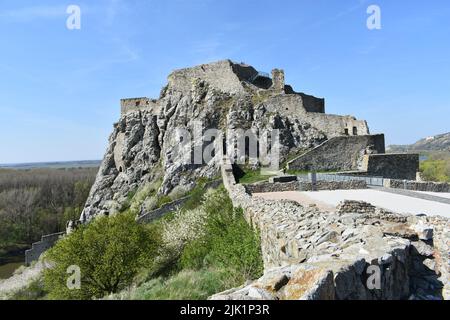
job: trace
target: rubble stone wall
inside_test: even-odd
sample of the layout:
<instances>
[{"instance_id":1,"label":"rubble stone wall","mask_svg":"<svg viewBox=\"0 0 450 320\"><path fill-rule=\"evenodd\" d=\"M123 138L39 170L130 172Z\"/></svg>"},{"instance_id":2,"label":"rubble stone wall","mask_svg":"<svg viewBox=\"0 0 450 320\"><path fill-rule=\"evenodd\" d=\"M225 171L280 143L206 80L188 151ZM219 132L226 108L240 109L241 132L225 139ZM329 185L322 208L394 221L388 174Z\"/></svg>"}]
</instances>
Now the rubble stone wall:
<instances>
[{"instance_id":1,"label":"rubble stone wall","mask_svg":"<svg viewBox=\"0 0 450 320\"><path fill-rule=\"evenodd\" d=\"M367 171L367 174L373 176L379 176L391 179L400 179L415 180L417 173L419 170L419 154L370 154L365 162L367 167L362 168L363 171Z\"/></svg>"},{"instance_id":2,"label":"rubble stone wall","mask_svg":"<svg viewBox=\"0 0 450 320\"><path fill-rule=\"evenodd\" d=\"M385 179L384 182L384 186L389 188L402 189L410 190L415 191L438 192L446 192L444 193L450 192L450 183L423 182L413 181L409 180Z\"/></svg>"},{"instance_id":3,"label":"rubble stone wall","mask_svg":"<svg viewBox=\"0 0 450 320\"><path fill-rule=\"evenodd\" d=\"M331 171L329 170L342 171L348 171L360 169L365 154L369 152L380 153L385 152L384 135L365 135L363 136L345 136L335 137L326 141L320 145L293 160L288 163L289 169L300 170Z\"/></svg>"},{"instance_id":4,"label":"rubble stone wall","mask_svg":"<svg viewBox=\"0 0 450 320\"><path fill-rule=\"evenodd\" d=\"M247 221L260 231L265 273L263 277L251 284L215 295L210 299L409 299L433 299L448 295L447 260L442 259L448 255L448 247L440 240L433 247L430 236L434 239L445 239L450 230L447 219L436 217L420 217L400 215L383 210L364 203L343 203L335 213L325 213L314 207L304 207L293 201L275 201L253 198L242 185L236 184L232 171L231 165L223 165L222 170L224 183L235 206L243 208ZM379 287L373 288L370 283L372 272L378 272ZM440 232L433 235L432 230Z\"/></svg>"},{"instance_id":5,"label":"rubble stone wall","mask_svg":"<svg viewBox=\"0 0 450 320\"><path fill-rule=\"evenodd\" d=\"M310 182L302 182L298 181L282 183L260 183L248 185L245 186L247 192L251 194L256 193L284 192L287 191L307 191L330 190L339 190L362 189L366 189L367 185L365 181L360 180L342 181L322 181L318 180L314 185Z\"/></svg>"}]
</instances>

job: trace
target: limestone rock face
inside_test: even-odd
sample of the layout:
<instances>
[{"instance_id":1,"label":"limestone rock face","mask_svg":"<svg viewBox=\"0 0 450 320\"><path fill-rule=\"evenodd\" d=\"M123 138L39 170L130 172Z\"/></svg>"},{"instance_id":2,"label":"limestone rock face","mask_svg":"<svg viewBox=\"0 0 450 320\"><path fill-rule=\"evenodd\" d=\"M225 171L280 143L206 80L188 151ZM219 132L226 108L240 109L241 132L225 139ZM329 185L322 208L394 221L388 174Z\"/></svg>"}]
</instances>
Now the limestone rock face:
<instances>
[{"instance_id":1,"label":"limestone rock face","mask_svg":"<svg viewBox=\"0 0 450 320\"><path fill-rule=\"evenodd\" d=\"M168 84L164 87L158 100L152 100L144 98L122 100L122 114L109 139L109 144L94 185L80 219L85 222L100 214L108 215L119 211L129 194L144 184L156 181L162 181L159 194L167 194L176 186L192 188L199 177L213 178L220 172L219 155L207 163L193 164L185 160L191 158L193 147L183 147L179 137L179 130L184 130L190 133L195 146L210 144L197 140L195 133L198 127L203 133L209 129L218 129L226 135L230 130L243 129L265 130L280 129L281 161L291 152L311 148L326 140L329 133L315 127L308 120L307 109L323 100L308 96L307 100L302 99L303 95L291 92L287 95L284 91L258 86L258 82L252 82L258 72L252 67L226 60L215 63L175 71L169 77ZM286 99L290 101L289 106L290 111L286 111ZM227 145L232 145L232 141L227 141Z\"/></svg>"}]
</instances>

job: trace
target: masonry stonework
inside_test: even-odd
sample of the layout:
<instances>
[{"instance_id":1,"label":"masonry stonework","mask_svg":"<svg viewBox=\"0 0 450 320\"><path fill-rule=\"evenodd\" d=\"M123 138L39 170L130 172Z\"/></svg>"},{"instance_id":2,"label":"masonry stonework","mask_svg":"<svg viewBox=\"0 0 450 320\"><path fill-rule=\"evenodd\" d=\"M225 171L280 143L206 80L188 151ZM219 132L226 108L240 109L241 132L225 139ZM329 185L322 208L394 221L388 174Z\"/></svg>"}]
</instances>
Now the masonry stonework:
<instances>
[{"instance_id":1,"label":"masonry stonework","mask_svg":"<svg viewBox=\"0 0 450 320\"><path fill-rule=\"evenodd\" d=\"M370 176L379 176L392 179L398 179L415 180L419 169L419 154L370 154L365 162L368 167L362 168L362 171L366 171Z\"/></svg>"},{"instance_id":2,"label":"masonry stonework","mask_svg":"<svg viewBox=\"0 0 450 320\"><path fill-rule=\"evenodd\" d=\"M447 261L448 245L446 238L450 231L448 220L438 217L421 217L392 213L366 203L350 202L342 203L334 213L322 212L316 207L304 207L293 201L272 201L252 197L242 185L236 184L231 164L227 160L222 167L223 180L235 207L243 208L247 221L260 232L265 271L263 277L250 284L212 296L211 299L226 300L258 299L263 300L294 299L343 299L413 299L449 297L450 290ZM374 290L367 285L368 267L375 267L379 271L381 288ZM435 241L430 246L430 234Z\"/></svg>"},{"instance_id":3,"label":"masonry stonework","mask_svg":"<svg viewBox=\"0 0 450 320\"><path fill-rule=\"evenodd\" d=\"M289 162L288 163L288 168L293 170L316 171L353 171L360 170L365 155L373 153L385 153L384 135L362 135L360 136L343 136L331 138L318 146Z\"/></svg>"},{"instance_id":4,"label":"masonry stonework","mask_svg":"<svg viewBox=\"0 0 450 320\"><path fill-rule=\"evenodd\" d=\"M283 70L277 69L273 69L272 72L272 79L273 83L272 85L272 89L278 91L284 91L285 87L285 75Z\"/></svg>"},{"instance_id":5,"label":"masonry stonework","mask_svg":"<svg viewBox=\"0 0 450 320\"><path fill-rule=\"evenodd\" d=\"M385 179L384 182L384 186L388 188L401 189L416 191L433 192L442 192L446 193L450 192L450 183L423 182L413 181L409 180Z\"/></svg>"},{"instance_id":6,"label":"masonry stonework","mask_svg":"<svg viewBox=\"0 0 450 320\"><path fill-rule=\"evenodd\" d=\"M322 181L320 180L313 184L310 182L296 181L292 182L280 183L259 183L255 184L245 185L246 191L251 194L258 193L283 192L290 191L309 191L332 190L341 190L362 189L366 189L367 185L365 181L360 180L342 181Z\"/></svg>"}]
</instances>

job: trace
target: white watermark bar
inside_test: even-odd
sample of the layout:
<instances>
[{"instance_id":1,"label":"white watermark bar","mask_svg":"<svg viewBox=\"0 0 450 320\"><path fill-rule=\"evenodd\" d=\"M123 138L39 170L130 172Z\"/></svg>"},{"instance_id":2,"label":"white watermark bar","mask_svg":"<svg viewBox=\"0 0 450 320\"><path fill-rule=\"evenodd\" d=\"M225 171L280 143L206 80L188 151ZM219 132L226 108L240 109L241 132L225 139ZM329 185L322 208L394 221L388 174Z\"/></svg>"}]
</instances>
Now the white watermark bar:
<instances>
[{"instance_id":1,"label":"white watermark bar","mask_svg":"<svg viewBox=\"0 0 450 320\"><path fill-rule=\"evenodd\" d=\"M280 154L279 129L267 129L260 130L250 129L246 130L242 129L238 129L228 130L225 134L221 129L209 128L204 131L202 122L197 121L193 123L193 127L189 130L184 127L176 129L173 138L176 140L171 142L175 146L172 152L170 161L177 164L184 165L202 165L212 163L210 162L222 163L224 155L228 156L232 163L252 166L261 168L261 172L269 174L280 169Z\"/></svg>"}]
</instances>

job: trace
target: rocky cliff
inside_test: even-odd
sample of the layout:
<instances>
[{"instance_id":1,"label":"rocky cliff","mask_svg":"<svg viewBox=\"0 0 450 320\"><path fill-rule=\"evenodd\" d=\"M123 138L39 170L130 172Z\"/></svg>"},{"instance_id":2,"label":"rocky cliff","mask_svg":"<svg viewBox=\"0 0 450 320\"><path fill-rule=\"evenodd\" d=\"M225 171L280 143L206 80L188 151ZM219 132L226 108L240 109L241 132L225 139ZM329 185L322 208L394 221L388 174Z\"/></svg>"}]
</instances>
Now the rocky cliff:
<instances>
[{"instance_id":1,"label":"rocky cliff","mask_svg":"<svg viewBox=\"0 0 450 320\"><path fill-rule=\"evenodd\" d=\"M366 121L360 121L350 116L325 115L324 100L296 92L291 87L284 84L284 72L275 68L271 77L245 64L237 64L227 60L175 71L168 78L168 83L162 90L160 96L157 100L142 98L122 100L122 113L111 134L108 147L100 168L97 178L81 216L81 221L88 221L93 217L100 214L109 214L119 211L129 194L145 184L160 181L158 194L167 194L177 186L182 186L188 190L192 188L199 177L213 178L218 175L220 154L207 162L192 164L185 160L190 159L195 147L205 148L205 142L195 140L192 146L182 148L178 130L185 130L193 134L195 130L219 129L225 133L234 129L272 130L279 129L281 161L286 160L290 154L300 150L307 150L334 136L339 136L353 129L353 133L369 134ZM224 140L225 149L233 145L233 141Z\"/></svg>"}]
</instances>

